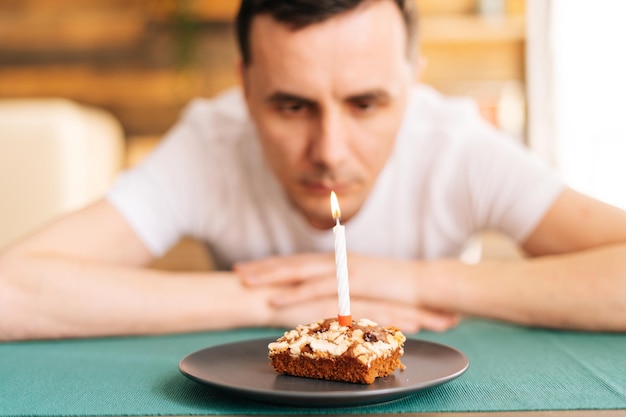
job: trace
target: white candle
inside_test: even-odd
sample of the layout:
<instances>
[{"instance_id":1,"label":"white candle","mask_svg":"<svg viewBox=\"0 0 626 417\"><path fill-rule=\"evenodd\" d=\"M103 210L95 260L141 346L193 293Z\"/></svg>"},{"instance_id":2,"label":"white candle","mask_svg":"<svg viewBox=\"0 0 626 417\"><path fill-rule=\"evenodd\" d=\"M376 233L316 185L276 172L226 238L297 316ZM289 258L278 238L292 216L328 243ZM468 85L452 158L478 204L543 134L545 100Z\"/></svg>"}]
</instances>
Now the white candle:
<instances>
[{"instance_id":1,"label":"white candle","mask_svg":"<svg viewBox=\"0 0 626 417\"><path fill-rule=\"evenodd\" d=\"M335 193L331 191L331 208L333 217L336 221L336 225L333 227L333 231L335 239L335 251L336 273L338 293L338 302L339 312L338 316L340 325L350 325L352 321L351 317L349 287L347 261L347 255L345 233L345 226L340 224L340 220L341 214L338 201Z\"/></svg>"}]
</instances>

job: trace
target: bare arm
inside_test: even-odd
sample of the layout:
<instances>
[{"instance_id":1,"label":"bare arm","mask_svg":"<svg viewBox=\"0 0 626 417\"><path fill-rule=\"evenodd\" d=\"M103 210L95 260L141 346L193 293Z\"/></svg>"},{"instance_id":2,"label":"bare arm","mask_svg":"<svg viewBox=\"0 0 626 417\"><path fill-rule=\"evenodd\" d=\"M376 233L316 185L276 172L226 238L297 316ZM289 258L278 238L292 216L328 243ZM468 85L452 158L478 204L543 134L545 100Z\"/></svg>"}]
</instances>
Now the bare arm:
<instances>
[{"instance_id":1,"label":"bare arm","mask_svg":"<svg viewBox=\"0 0 626 417\"><path fill-rule=\"evenodd\" d=\"M525 324L551 327L595 330L626 331L626 212L590 198L572 190L565 190L523 246L532 258L525 260L511 262L483 263L475 267L462 265L433 265L441 279L432 281L432 290L425 293L426 303L442 304L472 314L503 319Z\"/></svg>"},{"instance_id":2,"label":"bare arm","mask_svg":"<svg viewBox=\"0 0 626 417\"><path fill-rule=\"evenodd\" d=\"M268 320L267 298L269 289L254 290L244 289L231 273L175 273L148 269L144 267L151 259L150 253L114 208L107 201L100 201L92 206L58 221L39 232L16 243L0 253L0 340L71 337L131 334L144 334L226 328L248 325L264 324Z\"/></svg>"},{"instance_id":3,"label":"bare arm","mask_svg":"<svg viewBox=\"0 0 626 417\"><path fill-rule=\"evenodd\" d=\"M440 312L441 328L450 327L451 322L445 323L446 314L454 313L492 318L533 326L595 330L626 331L626 212L597 201L570 190L565 190L523 246L532 257L517 261L482 262L476 265L467 265L455 260L419 261L402 261L350 255L350 289L353 299L374 300L386 300L397 305L410 305L433 312ZM312 255L293 258L281 268L271 267L271 260L240 265L239 271L248 285L259 286L281 282L298 277L303 281L300 285L285 291L272 299L276 306L288 306L318 297L328 296L336 291L333 273L321 274L319 268L322 258ZM395 316L389 324L396 324L408 330L417 330L418 326ZM333 260L329 258L325 261L331 266ZM405 314L404 319L415 319Z\"/></svg>"},{"instance_id":4,"label":"bare arm","mask_svg":"<svg viewBox=\"0 0 626 417\"><path fill-rule=\"evenodd\" d=\"M336 314L336 297L332 296L313 299L278 308L270 302L292 286L291 282L253 288L245 285L231 272L168 272L149 269L145 267L151 260L150 254L125 221L109 203L101 201L79 212L73 214L14 244L0 253L0 340L15 340L149 334L225 329L246 326L278 326L289 327L321 317L328 317ZM395 317L411 316L414 312L410 306L394 306L388 313ZM387 310L375 307L386 303L373 301L365 304L380 311Z\"/></svg>"}]
</instances>

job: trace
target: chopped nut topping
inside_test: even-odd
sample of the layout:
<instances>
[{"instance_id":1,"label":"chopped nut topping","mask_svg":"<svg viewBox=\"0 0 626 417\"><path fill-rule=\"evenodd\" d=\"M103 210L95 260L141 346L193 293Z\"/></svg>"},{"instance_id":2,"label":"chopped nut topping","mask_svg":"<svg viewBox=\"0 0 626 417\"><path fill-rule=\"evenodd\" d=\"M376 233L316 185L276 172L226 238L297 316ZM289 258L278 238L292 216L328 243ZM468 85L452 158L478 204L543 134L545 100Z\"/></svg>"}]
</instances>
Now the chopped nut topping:
<instances>
[{"instance_id":1,"label":"chopped nut topping","mask_svg":"<svg viewBox=\"0 0 626 417\"><path fill-rule=\"evenodd\" d=\"M298 326L293 330L287 332L275 342L269 344L270 356L282 352L287 351L296 356L300 354L315 358L327 358L340 356L345 353L358 358L363 364L368 365L376 358L388 356L406 340L405 336L398 330L394 328L383 328L371 320L363 319L356 321L350 326L339 326L337 319L324 319L309 324Z\"/></svg>"}]
</instances>

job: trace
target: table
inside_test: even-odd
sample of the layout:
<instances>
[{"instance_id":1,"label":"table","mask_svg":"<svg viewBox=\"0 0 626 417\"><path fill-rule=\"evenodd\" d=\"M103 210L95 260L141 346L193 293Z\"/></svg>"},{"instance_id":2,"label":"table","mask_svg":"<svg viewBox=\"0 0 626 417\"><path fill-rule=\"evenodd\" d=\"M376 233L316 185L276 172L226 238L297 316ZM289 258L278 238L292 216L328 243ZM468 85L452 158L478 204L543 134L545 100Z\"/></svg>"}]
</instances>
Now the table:
<instances>
[{"instance_id":1,"label":"table","mask_svg":"<svg viewBox=\"0 0 626 417\"><path fill-rule=\"evenodd\" d=\"M443 343L463 351L470 358L470 367L465 374L445 384L415 393L393 402L356 407L334 408L302 408L271 405L229 396L184 377L178 370L178 363L183 356L200 349L228 342L281 335L282 329L243 329L228 331L157 336L0 343L0 416L36 416L148 416L281 414L286 415L319 414L329 415L406 413L412 415L446 417L461 415L468 417L487 415L494 417L543 416L577 417L584 416L626 416L626 334L578 332L535 329L486 320L467 319L456 328L444 333L421 332L408 337Z\"/></svg>"}]
</instances>

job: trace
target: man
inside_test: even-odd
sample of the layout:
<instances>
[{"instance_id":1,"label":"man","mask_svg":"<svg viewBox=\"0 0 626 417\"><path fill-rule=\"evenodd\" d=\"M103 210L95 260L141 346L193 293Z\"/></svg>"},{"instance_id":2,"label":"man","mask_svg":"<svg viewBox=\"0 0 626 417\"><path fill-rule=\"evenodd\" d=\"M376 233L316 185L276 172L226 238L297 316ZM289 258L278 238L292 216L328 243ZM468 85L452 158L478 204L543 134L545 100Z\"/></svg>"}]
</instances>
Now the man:
<instances>
[{"instance_id":1,"label":"man","mask_svg":"<svg viewBox=\"0 0 626 417\"><path fill-rule=\"evenodd\" d=\"M122 176L106 199L59 221L6 249L0 256L0 339L50 338L194 331L249 326L288 326L338 314L329 195L333 189L338 195L347 235L353 315L414 331L421 329L444 330L454 326L462 315L475 315L536 326L615 331L626 330L626 213L566 188L550 171L482 121L465 101L446 99L426 87L413 85L418 67L410 0L315 0L283 1L244 0L238 19L243 91L230 91L212 101L202 100L193 103L162 145L137 169ZM523 260L465 265L456 256L470 235L487 228L497 228L517 240L530 257ZM205 273L172 273L144 268L184 234L204 240L214 257L219 270Z\"/></svg>"}]
</instances>

